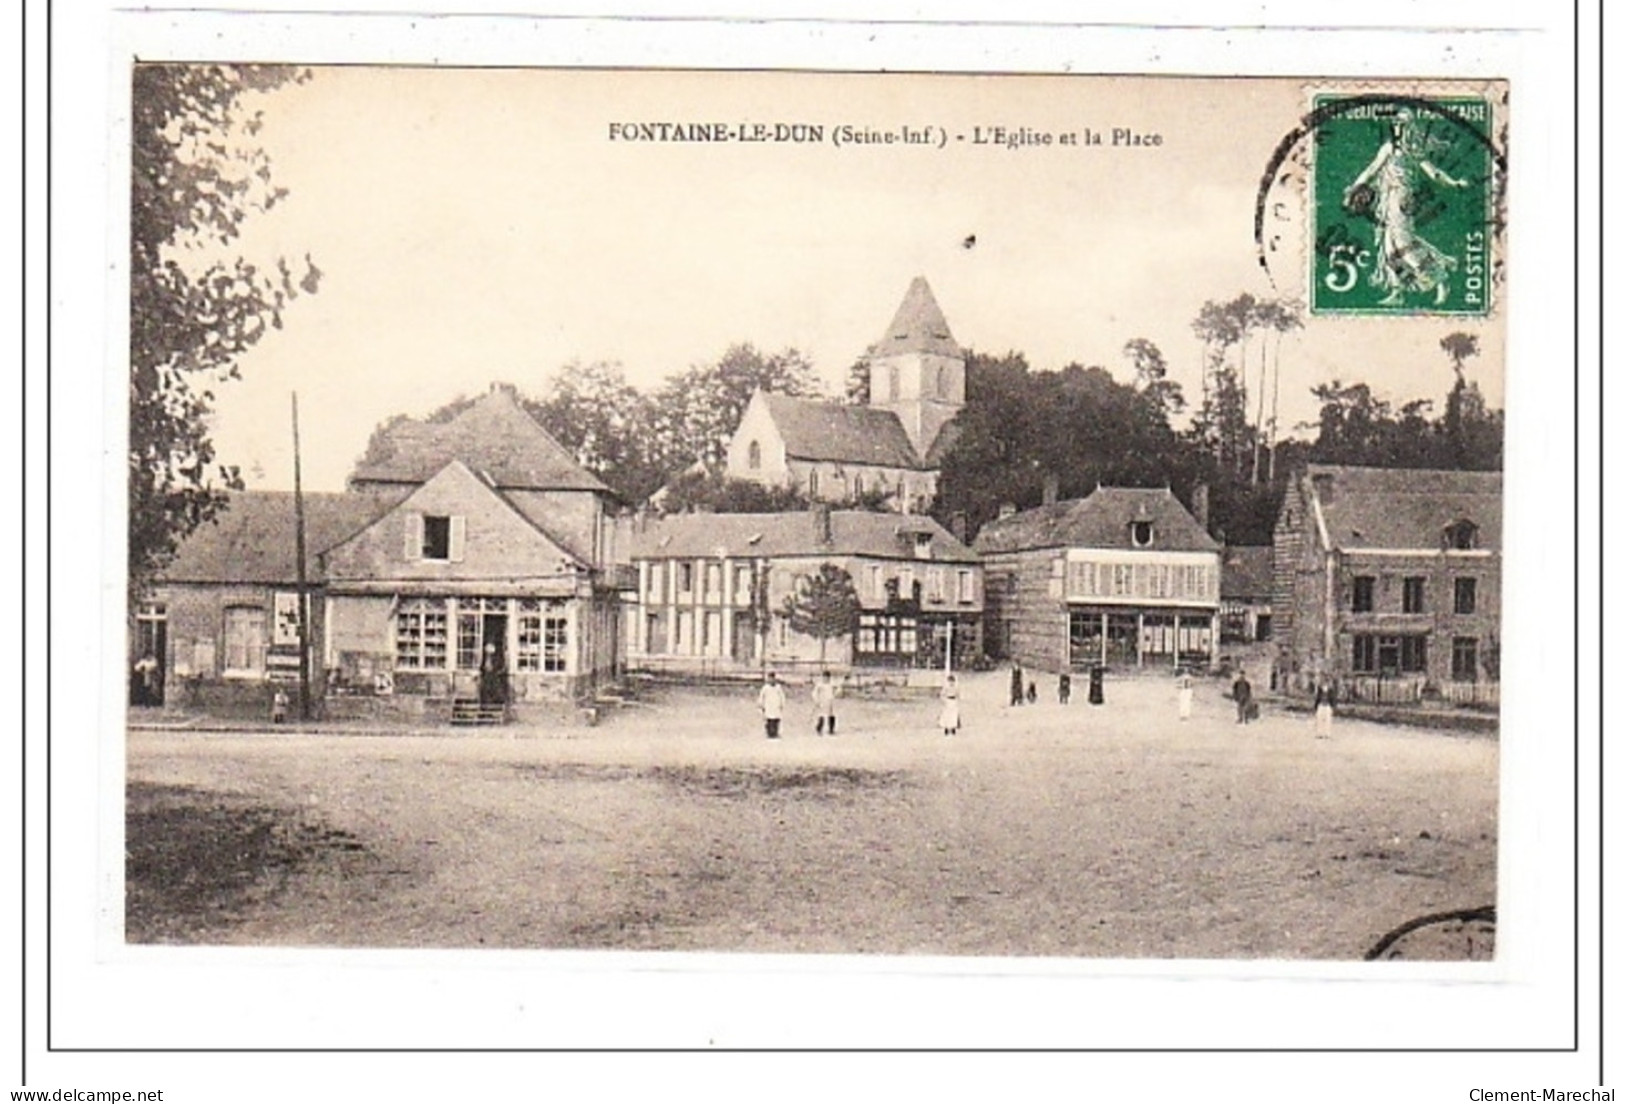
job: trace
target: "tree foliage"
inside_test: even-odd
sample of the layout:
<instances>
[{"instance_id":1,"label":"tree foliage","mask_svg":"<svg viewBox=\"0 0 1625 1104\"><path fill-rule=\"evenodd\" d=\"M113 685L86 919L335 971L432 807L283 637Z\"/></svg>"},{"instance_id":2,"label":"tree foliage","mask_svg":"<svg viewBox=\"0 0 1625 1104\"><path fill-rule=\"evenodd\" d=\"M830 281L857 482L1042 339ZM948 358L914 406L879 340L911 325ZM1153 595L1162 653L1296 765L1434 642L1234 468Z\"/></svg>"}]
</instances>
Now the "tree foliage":
<instances>
[{"instance_id":1,"label":"tree foliage","mask_svg":"<svg viewBox=\"0 0 1625 1104\"><path fill-rule=\"evenodd\" d=\"M667 474L656 455L651 431L655 421L653 403L626 380L618 364L572 361L551 377L540 399L521 399L521 405L551 434L571 451L577 461L629 501L640 501L660 487Z\"/></svg>"},{"instance_id":2,"label":"tree foliage","mask_svg":"<svg viewBox=\"0 0 1625 1104\"><path fill-rule=\"evenodd\" d=\"M837 565L826 562L813 575L798 575L793 591L785 597L782 612L794 632L817 639L820 647L820 661L824 659L827 641L851 635L856 629L859 607L859 599L850 573Z\"/></svg>"},{"instance_id":3,"label":"tree foliage","mask_svg":"<svg viewBox=\"0 0 1625 1104\"><path fill-rule=\"evenodd\" d=\"M660 465L668 472L677 472L697 462L709 468L720 467L725 460L727 445L752 394L758 389L792 396L817 397L822 390L810 362L794 348L767 355L748 343L733 345L714 363L693 366L668 380L652 397L654 413L651 427Z\"/></svg>"},{"instance_id":4,"label":"tree foliage","mask_svg":"<svg viewBox=\"0 0 1625 1104\"><path fill-rule=\"evenodd\" d=\"M306 256L300 274L282 257L267 269L229 253L248 217L271 210L287 193L272 184L268 155L252 143L261 123L253 104L258 95L303 78L298 70L276 66L144 64L135 67L132 83L131 280L128 485L129 505L128 564L131 595L138 595L173 554L180 541L223 509L227 492L243 486L238 467L218 461L208 427L217 385L238 377L240 356L282 322L285 306L300 293L314 293L320 274Z\"/></svg>"},{"instance_id":5,"label":"tree foliage","mask_svg":"<svg viewBox=\"0 0 1625 1104\"><path fill-rule=\"evenodd\" d=\"M719 470L691 469L670 478L659 501L661 510L666 513L704 512L711 513L773 513L807 509L810 502L796 486L771 486L748 480L732 479Z\"/></svg>"}]
</instances>

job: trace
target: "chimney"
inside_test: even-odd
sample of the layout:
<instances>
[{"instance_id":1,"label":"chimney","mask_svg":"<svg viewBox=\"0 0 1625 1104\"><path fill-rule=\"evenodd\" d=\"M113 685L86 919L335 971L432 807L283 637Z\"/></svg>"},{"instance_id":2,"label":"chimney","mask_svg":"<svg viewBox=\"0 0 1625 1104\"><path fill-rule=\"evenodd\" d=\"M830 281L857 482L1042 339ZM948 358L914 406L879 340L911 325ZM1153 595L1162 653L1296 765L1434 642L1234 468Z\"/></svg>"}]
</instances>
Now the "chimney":
<instances>
[{"instance_id":1,"label":"chimney","mask_svg":"<svg viewBox=\"0 0 1625 1104\"><path fill-rule=\"evenodd\" d=\"M956 511L950 516L949 523L950 531L955 539L962 544L968 545L968 514L964 511Z\"/></svg>"},{"instance_id":2,"label":"chimney","mask_svg":"<svg viewBox=\"0 0 1625 1104\"><path fill-rule=\"evenodd\" d=\"M828 546L832 544L832 516L830 504L823 502L814 502L811 510L813 517L815 542L823 546Z\"/></svg>"},{"instance_id":3,"label":"chimney","mask_svg":"<svg viewBox=\"0 0 1625 1104\"><path fill-rule=\"evenodd\" d=\"M1209 531L1210 507L1210 491L1207 483L1197 483L1192 491L1191 502L1191 511L1196 520L1204 531Z\"/></svg>"},{"instance_id":4,"label":"chimney","mask_svg":"<svg viewBox=\"0 0 1625 1104\"><path fill-rule=\"evenodd\" d=\"M1059 481L1058 476L1053 474L1046 474L1043 481L1042 500L1044 506L1053 506L1058 502Z\"/></svg>"},{"instance_id":5,"label":"chimney","mask_svg":"<svg viewBox=\"0 0 1625 1104\"><path fill-rule=\"evenodd\" d=\"M998 516L1000 520L1013 516L1017 511L1017 507L1012 503L1006 502L999 505Z\"/></svg>"}]
</instances>

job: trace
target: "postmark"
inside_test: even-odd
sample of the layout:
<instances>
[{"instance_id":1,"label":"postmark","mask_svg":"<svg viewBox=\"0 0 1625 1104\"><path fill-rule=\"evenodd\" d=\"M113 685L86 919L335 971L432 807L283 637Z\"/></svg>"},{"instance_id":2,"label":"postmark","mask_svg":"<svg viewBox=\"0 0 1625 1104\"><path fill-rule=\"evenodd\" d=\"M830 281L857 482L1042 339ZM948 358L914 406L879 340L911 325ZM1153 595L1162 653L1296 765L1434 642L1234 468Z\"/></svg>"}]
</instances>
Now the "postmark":
<instances>
[{"instance_id":1,"label":"postmark","mask_svg":"<svg viewBox=\"0 0 1625 1104\"><path fill-rule=\"evenodd\" d=\"M1261 180L1254 229L1261 264L1276 282L1299 286L1312 314L1323 315L1484 317L1496 309L1501 276L1501 205L1506 174L1504 98L1476 88L1424 95L1382 91L1316 92L1300 125L1280 141ZM1293 260L1282 247L1283 236L1303 241L1302 259ZM1282 189L1299 190L1294 203L1283 203ZM1283 211L1303 210L1302 220L1288 220Z\"/></svg>"}]
</instances>

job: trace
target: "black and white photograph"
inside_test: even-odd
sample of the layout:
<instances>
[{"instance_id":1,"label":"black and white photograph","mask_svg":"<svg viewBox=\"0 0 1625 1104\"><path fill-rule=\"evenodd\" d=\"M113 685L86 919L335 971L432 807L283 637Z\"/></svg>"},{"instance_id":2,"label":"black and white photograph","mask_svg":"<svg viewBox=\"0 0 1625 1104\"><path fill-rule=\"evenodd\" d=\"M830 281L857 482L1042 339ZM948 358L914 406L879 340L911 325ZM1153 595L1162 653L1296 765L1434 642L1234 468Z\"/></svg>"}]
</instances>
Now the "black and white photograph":
<instances>
[{"instance_id":1,"label":"black and white photograph","mask_svg":"<svg viewBox=\"0 0 1625 1104\"><path fill-rule=\"evenodd\" d=\"M910 24L704 22L294 13L278 16L121 16L107 73L105 317L97 319L99 513L79 552L97 571L99 682L82 684L83 736L53 730L55 807L86 841L54 869L88 909L55 903L85 952L57 972L62 1038L88 1047L458 1049L1422 1049L1558 1045L1574 1033L1576 569L1572 349L1551 121L1563 114L1523 32L1150 28L989 26L985 40ZM53 402L72 401L59 350Z\"/></svg>"}]
</instances>

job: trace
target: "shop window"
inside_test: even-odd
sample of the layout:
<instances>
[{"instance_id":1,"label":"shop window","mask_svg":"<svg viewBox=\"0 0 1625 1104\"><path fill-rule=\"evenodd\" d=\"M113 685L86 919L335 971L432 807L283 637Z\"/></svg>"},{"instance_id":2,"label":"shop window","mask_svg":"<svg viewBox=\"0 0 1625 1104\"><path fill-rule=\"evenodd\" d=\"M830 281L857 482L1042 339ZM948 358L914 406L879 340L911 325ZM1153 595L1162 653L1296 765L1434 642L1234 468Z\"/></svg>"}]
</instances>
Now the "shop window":
<instances>
[{"instance_id":1,"label":"shop window","mask_svg":"<svg viewBox=\"0 0 1625 1104\"><path fill-rule=\"evenodd\" d=\"M418 669L439 670L446 668L448 655L448 616L444 599L418 599L402 603L396 615L396 667L404 669Z\"/></svg>"},{"instance_id":2,"label":"shop window","mask_svg":"<svg viewBox=\"0 0 1625 1104\"><path fill-rule=\"evenodd\" d=\"M1413 614L1425 612L1425 578L1420 576L1408 576L1403 579L1403 603L1402 608L1404 613Z\"/></svg>"},{"instance_id":3,"label":"shop window","mask_svg":"<svg viewBox=\"0 0 1625 1104\"><path fill-rule=\"evenodd\" d=\"M1376 580L1374 576L1356 576L1353 580L1351 608L1353 612L1370 612L1374 610L1375 586Z\"/></svg>"},{"instance_id":4,"label":"shop window","mask_svg":"<svg viewBox=\"0 0 1625 1104\"><path fill-rule=\"evenodd\" d=\"M232 606L224 610L223 657L223 672L228 675L263 675L265 668L267 615L262 607Z\"/></svg>"},{"instance_id":5,"label":"shop window","mask_svg":"<svg viewBox=\"0 0 1625 1104\"><path fill-rule=\"evenodd\" d=\"M1459 615L1468 615L1476 612L1476 577L1461 577L1454 580L1454 612Z\"/></svg>"}]
</instances>

